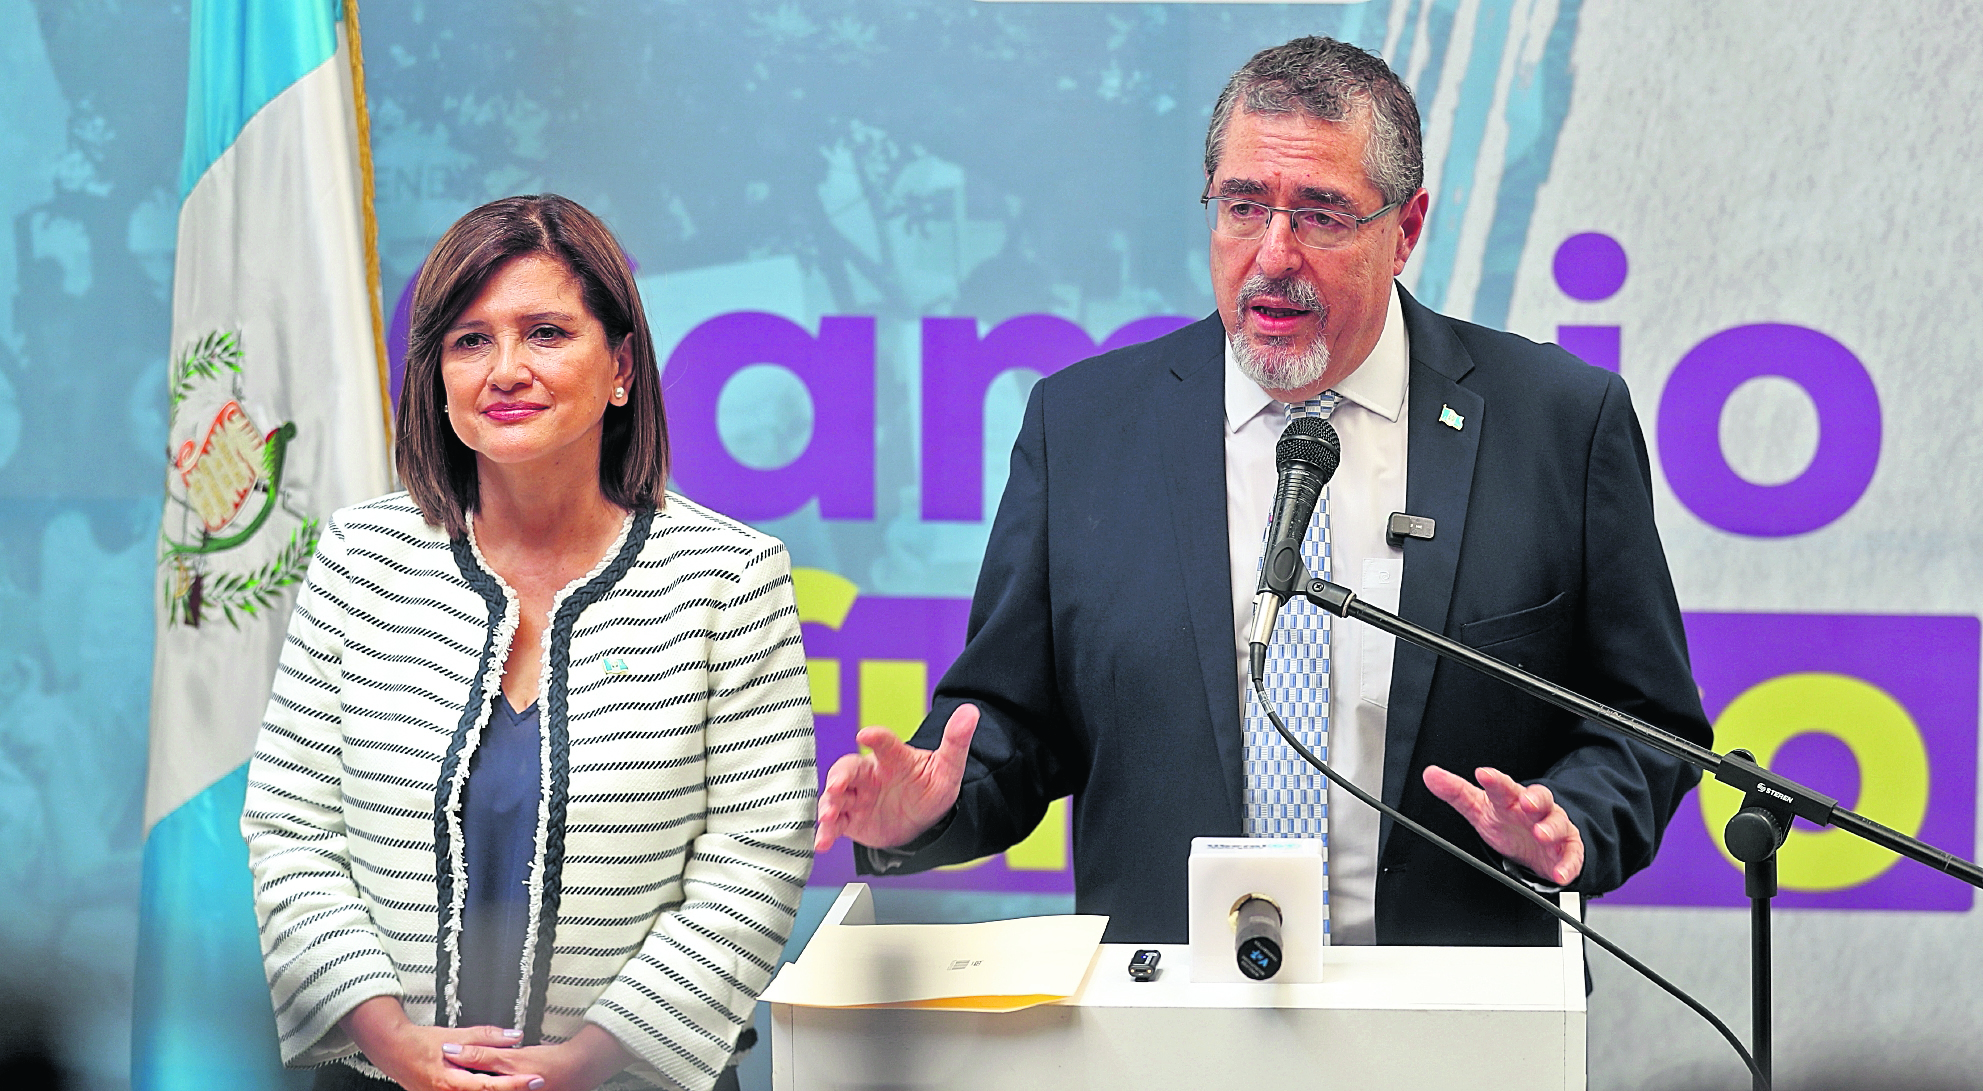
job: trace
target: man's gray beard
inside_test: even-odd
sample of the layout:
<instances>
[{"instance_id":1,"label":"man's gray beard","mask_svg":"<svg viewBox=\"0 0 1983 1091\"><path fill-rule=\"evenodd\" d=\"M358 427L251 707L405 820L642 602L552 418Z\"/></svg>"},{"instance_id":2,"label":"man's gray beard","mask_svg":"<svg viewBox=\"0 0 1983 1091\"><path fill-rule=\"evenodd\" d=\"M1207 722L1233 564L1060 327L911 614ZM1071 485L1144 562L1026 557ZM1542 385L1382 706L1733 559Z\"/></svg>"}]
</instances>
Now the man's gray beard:
<instances>
[{"instance_id":1,"label":"man's gray beard","mask_svg":"<svg viewBox=\"0 0 1983 1091\"><path fill-rule=\"evenodd\" d=\"M1296 353L1291 350L1292 338L1268 338L1265 347L1256 345L1242 330L1228 335L1236 363L1242 374L1264 389L1286 391L1299 390L1319 381L1326 372L1330 358L1327 342L1319 333L1306 349Z\"/></svg>"}]
</instances>

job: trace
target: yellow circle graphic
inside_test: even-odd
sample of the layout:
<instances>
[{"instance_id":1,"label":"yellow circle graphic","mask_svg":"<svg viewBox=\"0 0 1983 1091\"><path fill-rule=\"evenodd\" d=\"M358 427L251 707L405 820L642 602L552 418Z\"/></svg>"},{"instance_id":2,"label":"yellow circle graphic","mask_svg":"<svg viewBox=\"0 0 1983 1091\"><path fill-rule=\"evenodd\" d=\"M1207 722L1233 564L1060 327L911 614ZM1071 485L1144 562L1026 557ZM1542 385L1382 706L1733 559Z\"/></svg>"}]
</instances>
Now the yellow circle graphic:
<instances>
[{"instance_id":1,"label":"yellow circle graphic","mask_svg":"<svg viewBox=\"0 0 1983 1091\"><path fill-rule=\"evenodd\" d=\"M1929 763L1925 744L1913 719L1896 699L1863 679L1832 673L1809 672L1777 676L1748 689L1729 704L1714 724L1716 749L1747 748L1768 769L1785 741L1805 733L1827 734L1843 742L1853 754L1860 772L1860 799L1840 801L1841 805L1906 834L1918 835L1929 803ZM1863 884L1882 874L1898 857L1847 832L1830 828L1819 831L1793 829L1779 854L1779 882L1783 889L1812 892L1835 891ZM1712 841L1729 861L1740 867L1723 842L1723 828L1741 807L1742 797L1736 790L1709 779L1699 787L1699 805Z\"/></svg>"}]
</instances>

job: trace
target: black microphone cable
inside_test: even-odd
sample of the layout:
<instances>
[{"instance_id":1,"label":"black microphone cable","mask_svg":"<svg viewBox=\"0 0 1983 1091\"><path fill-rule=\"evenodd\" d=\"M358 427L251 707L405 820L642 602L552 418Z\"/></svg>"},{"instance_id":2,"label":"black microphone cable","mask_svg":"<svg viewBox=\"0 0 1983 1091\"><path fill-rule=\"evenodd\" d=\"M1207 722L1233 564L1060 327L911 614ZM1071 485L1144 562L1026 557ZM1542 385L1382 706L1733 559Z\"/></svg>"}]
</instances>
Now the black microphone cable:
<instances>
[{"instance_id":1,"label":"black microphone cable","mask_svg":"<svg viewBox=\"0 0 1983 1091\"><path fill-rule=\"evenodd\" d=\"M1513 891L1589 939L1697 1013L1722 1035L1748 1068L1758 1088L1768 1091L1770 1084L1747 1048L1722 1020L1709 1009L1655 971L1544 896L1372 796L1335 771L1301 742L1286 726L1264 690L1263 678L1255 673L1253 683L1256 696L1274 728L1296 753L1329 781L1426 840Z\"/></svg>"}]
</instances>

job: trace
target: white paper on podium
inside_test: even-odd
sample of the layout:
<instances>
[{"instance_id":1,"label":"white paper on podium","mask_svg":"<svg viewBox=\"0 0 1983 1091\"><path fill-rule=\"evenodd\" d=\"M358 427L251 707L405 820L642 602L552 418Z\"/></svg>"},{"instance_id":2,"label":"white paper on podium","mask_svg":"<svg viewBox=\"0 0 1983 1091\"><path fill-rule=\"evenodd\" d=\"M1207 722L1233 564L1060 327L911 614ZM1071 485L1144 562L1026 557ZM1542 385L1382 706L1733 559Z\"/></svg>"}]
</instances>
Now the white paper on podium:
<instances>
[{"instance_id":1,"label":"white paper on podium","mask_svg":"<svg viewBox=\"0 0 1983 1091\"><path fill-rule=\"evenodd\" d=\"M989 1012L1011 1011L1075 996L1096 955L1108 917L1090 915L1062 915L968 924L918 925L823 925L816 931L798 961L785 965L760 999L772 1003L835 1008L898 1006Z\"/></svg>"}]
</instances>

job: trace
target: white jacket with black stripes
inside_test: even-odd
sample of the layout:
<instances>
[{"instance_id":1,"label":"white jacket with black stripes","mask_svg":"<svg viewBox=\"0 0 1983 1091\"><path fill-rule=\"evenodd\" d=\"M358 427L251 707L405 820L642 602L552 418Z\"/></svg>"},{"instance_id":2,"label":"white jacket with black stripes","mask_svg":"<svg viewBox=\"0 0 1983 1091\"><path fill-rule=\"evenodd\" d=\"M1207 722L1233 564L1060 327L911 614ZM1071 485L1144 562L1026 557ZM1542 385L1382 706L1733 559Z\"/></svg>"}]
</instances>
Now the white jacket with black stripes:
<instances>
[{"instance_id":1,"label":"white jacket with black stripes","mask_svg":"<svg viewBox=\"0 0 1983 1091\"><path fill-rule=\"evenodd\" d=\"M607 1087L710 1086L727 1060L790 930L810 866L816 778L809 692L786 550L776 540L670 494L662 511L634 511L597 567L556 597L539 688L542 790L529 883L531 906L516 1019L526 1043L564 1041L589 1021L612 1033L639 1061ZM452 542L401 492L332 515L294 612L250 773L243 824L283 1060L298 1067L341 1060L375 1076L337 1022L371 996L398 996L415 1023L449 1025L459 1011L457 956L466 888L460 807L465 781L517 628L518 601L470 541Z\"/></svg>"}]
</instances>

